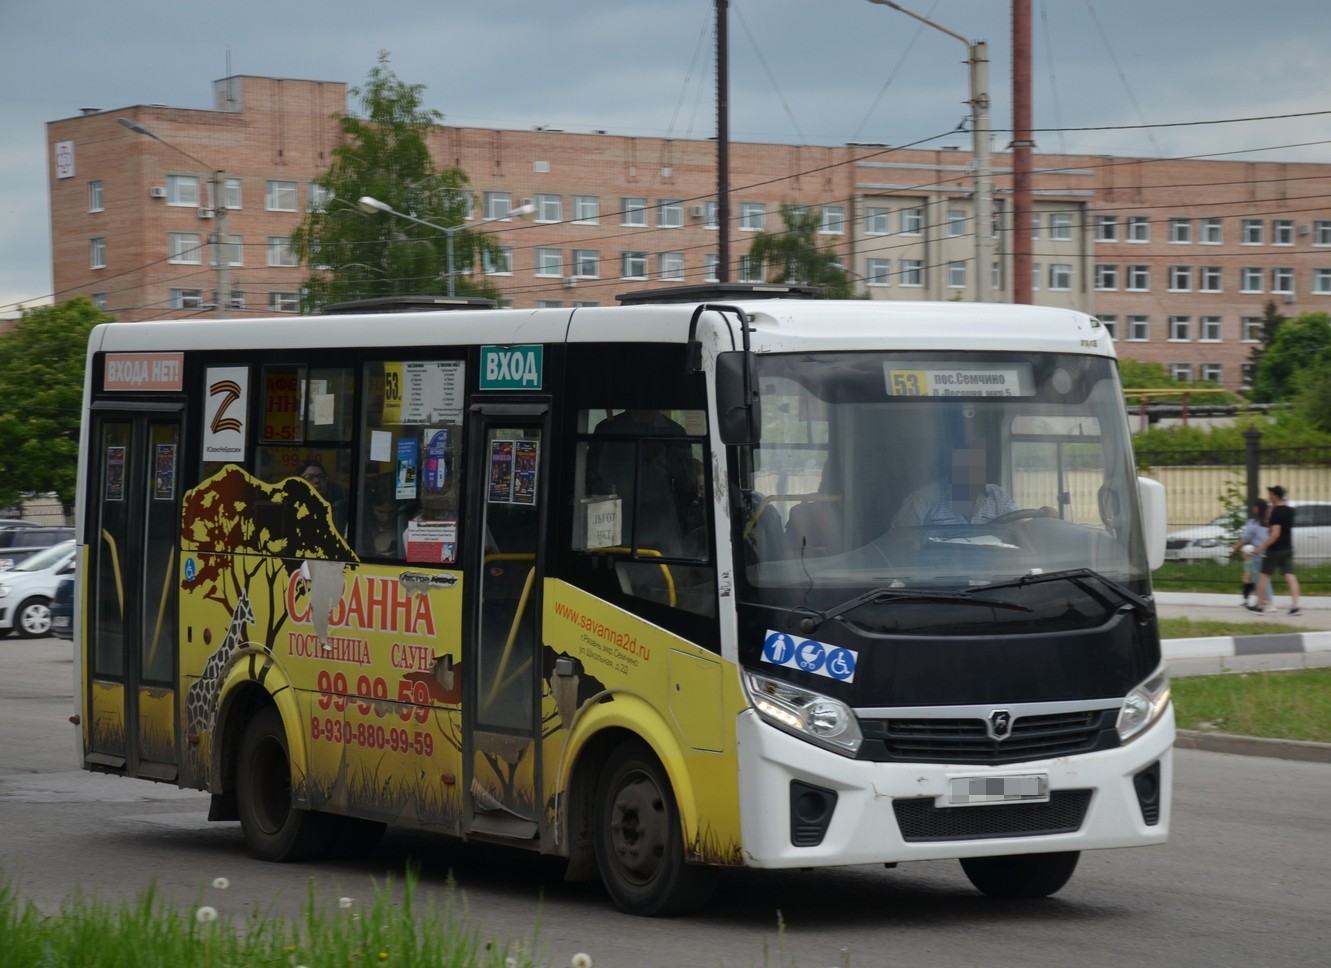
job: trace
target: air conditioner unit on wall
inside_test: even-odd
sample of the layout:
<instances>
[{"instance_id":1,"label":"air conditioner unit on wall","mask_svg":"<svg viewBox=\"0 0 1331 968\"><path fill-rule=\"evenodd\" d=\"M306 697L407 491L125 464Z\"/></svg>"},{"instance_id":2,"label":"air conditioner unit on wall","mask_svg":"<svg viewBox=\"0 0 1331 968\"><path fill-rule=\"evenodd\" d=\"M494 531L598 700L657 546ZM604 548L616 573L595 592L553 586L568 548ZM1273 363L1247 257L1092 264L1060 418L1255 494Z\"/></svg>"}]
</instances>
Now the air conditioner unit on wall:
<instances>
[{"instance_id":1,"label":"air conditioner unit on wall","mask_svg":"<svg viewBox=\"0 0 1331 968\"><path fill-rule=\"evenodd\" d=\"M705 214L705 207L700 204L689 205L689 215L693 218L702 218Z\"/></svg>"},{"instance_id":2,"label":"air conditioner unit on wall","mask_svg":"<svg viewBox=\"0 0 1331 968\"><path fill-rule=\"evenodd\" d=\"M1298 228L1298 234L1301 236L1306 236L1311 234L1311 226L1307 224L1301 224Z\"/></svg>"},{"instance_id":3,"label":"air conditioner unit on wall","mask_svg":"<svg viewBox=\"0 0 1331 968\"><path fill-rule=\"evenodd\" d=\"M562 281L563 288L574 288L576 285L576 277L565 277Z\"/></svg>"},{"instance_id":4,"label":"air conditioner unit on wall","mask_svg":"<svg viewBox=\"0 0 1331 968\"><path fill-rule=\"evenodd\" d=\"M167 189L163 186L154 186L150 188L150 197L155 198L166 198L167 194Z\"/></svg>"},{"instance_id":5,"label":"air conditioner unit on wall","mask_svg":"<svg viewBox=\"0 0 1331 968\"><path fill-rule=\"evenodd\" d=\"M213 219L215 215L214 209L210 208L198 208L198 217L201 219Z\"/></svg>"}]
</instances>

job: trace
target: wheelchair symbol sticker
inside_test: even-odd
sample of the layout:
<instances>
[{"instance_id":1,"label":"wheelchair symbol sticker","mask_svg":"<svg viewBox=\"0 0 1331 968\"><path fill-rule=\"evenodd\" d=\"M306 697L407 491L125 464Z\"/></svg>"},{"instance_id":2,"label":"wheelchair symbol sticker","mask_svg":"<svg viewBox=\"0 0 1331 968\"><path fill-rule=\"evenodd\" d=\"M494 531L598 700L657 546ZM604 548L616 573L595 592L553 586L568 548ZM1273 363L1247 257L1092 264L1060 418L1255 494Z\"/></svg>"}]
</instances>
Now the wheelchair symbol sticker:
<instances>
[{"instance_id":1,"label":"wheelchair symbol sticker","mask_svg":"<svg viewBox=\"0 0 1331 968\"><path fill-rule=\"evenodd\" d=\"M764 642L762 658L764 662L830 678L844 682L853 682L858 658L857 652L811 639L803 638L769 629Z\"/></svg>"},{"instance_id":2,"label":"wheelchair symbol sticker","mask_svg":"<svg viewBox=\"0 0 1331 968\"><path fill-rule=\"evenodd\" d=\"M191 582L194 580L196 573L196 566L194 558L187 558L185 564L185 578L187 582Z\"/></svg>"}]
</instances>

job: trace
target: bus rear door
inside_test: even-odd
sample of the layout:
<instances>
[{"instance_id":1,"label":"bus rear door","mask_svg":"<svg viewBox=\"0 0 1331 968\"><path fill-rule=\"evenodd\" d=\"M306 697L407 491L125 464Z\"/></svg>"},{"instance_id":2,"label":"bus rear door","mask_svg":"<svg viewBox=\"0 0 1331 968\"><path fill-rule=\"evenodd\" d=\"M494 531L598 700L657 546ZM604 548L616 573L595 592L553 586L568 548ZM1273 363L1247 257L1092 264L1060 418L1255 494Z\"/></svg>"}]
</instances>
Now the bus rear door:
<instances>
[{"instance_id":1,"label":"bus rear door","mask_svg":"<svg viewBox=\"0 0 1331 968\"><path fill-rule=\"evenodd\" d=\"M177 600L182 450L182 407L171 405L129 405L93 406L92 449L86 494L89 554L85 582L84 662L87 673L85 761L91 769L166 781L175 781L178 772L177 657Z\"/></svg>"}]
</instances>

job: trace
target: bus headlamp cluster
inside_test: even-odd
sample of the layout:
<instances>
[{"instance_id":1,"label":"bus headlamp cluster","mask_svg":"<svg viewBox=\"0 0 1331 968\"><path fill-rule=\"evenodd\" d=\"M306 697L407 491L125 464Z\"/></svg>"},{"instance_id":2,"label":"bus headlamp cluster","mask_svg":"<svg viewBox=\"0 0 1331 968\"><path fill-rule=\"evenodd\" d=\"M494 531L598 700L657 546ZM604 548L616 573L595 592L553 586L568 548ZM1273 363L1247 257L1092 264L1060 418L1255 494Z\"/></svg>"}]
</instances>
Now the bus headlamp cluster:
<instances>
[{"instance_id":1,"label":"bus headlamp cluster","mask_svg":"<svg viewBox=\"0 0 1331 968\"><path fill-rule=\"evenodd\" d=\"M750 702L761 717L772 725L843 755L854 756L862 743L862 735L855 714L845 703L822 694L746 670L743 674L743 682Z\"/></svg>"},{"instance_id":2,"label":"bus headlamp cluster","mask_svg":"<svg viewBox=\"0 0 1331 968\"><path fill-rule=\"evenodd\" d=\"M1121 742L1125 743L1143 732L1161 717L1169 703L1171 691L1167 669L1162 665L1151 677L1131 690L1125 698L1116 726Z\"/></svg>"}]
</instances>

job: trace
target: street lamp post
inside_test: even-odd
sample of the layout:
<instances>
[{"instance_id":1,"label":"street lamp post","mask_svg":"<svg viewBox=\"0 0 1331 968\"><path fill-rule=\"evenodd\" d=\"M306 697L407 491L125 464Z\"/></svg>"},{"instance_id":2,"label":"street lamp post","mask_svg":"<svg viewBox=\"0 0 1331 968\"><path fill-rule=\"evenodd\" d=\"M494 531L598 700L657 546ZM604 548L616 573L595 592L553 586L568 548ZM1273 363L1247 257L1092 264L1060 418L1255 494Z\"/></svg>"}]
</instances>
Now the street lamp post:
<instances>
[{"instance_id":1,"label":"street lamp post","mask_svg":"<svg viewBox=\"0 0 1331 968\"><path fill-rule=\"evenodd\" d=\"M175 145L163 139L146 127L127 118L118 118L118 123L132 132L148 137L170 148L210 172L209 178L215 215L215 232L211 234L210 241L213 247L213 256L216 264L217 284L217 319L228 319L231 293L226 245L226 228L227 208L224 195L225 183L222 170L217 170Z\"/></svg>"},{"instance_id":2,"label":"street lamp post","mask_svg":"<svg viewBox=\"0 0 1331 968\"><path fill-rule=\"evenodd\" d=\"M369 196L362 196L357 203L360 210L368 214L384 213L413 222L443 233L446 239L446 264L448 296L455 297L454 242L454 236L467 227L463 225L445 227L396 210L384 202ZM525 216L535 211L535 205L529 203L510 210L506 218ZM503 221L501 218L485 218L483 222Z\"/></svg>"},{"instance_id":3,"label":"street lamp post","mask_svg":"<svg viewBox=\"0 0 1331 968\"><path fill-rule=\"evenodd\" d=\"M976 260L976 292L978 301L988 301L991 297L991 276L993 269L993 216L991 188L990 136L987 45L983 40L975 42L912 11L891 0L868 0L872 3L888 6L963 42L967 46L972 115L975 210Z\"/></svg>"}]
</instances>

